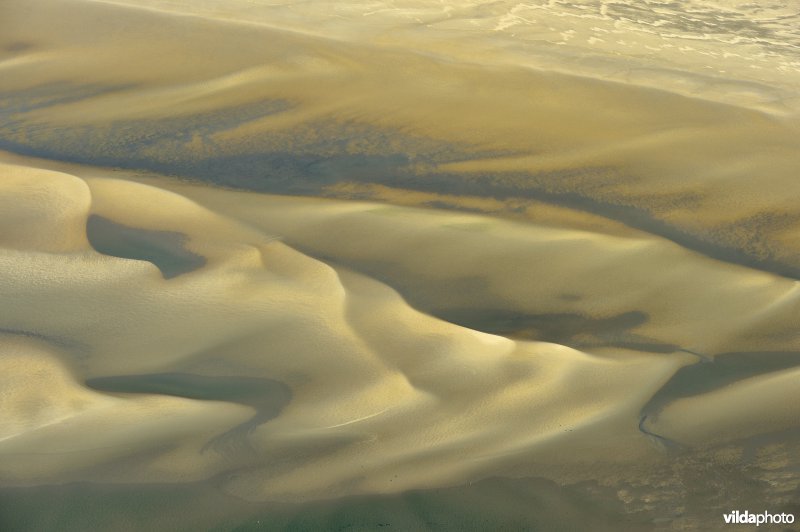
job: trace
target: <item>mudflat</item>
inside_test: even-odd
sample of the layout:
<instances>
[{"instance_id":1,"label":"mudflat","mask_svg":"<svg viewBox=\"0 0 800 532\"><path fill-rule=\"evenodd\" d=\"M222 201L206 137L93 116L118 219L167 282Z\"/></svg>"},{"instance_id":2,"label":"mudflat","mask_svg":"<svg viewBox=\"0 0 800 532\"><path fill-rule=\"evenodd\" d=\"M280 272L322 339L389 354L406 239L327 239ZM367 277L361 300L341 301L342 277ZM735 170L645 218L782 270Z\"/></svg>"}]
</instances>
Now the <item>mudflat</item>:
<instances>
[{"instance_id":1,"label":"mudflat","mask_svg":"<svg viewBox=\"0 0 800 532\"><path fill-rule=\"evenodd\" d=\"M50 0L9 0L0 7L0 526L4 530L266 530L369 529L722 530L724 513L740 510L799 513L800 293L800 154L797 15L789 7L685 1L669 6L612 2L452 3L302 3Z\"/></svg>"}]
</instances>

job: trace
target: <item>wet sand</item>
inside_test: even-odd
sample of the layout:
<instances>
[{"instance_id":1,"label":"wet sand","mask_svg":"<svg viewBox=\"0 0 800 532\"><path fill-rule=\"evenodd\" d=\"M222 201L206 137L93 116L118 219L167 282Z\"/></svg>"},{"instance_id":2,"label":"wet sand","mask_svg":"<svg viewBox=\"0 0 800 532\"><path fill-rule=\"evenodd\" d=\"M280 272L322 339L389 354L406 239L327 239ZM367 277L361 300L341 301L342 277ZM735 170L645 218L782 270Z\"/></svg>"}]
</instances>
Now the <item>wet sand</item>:
<instances>
[{"instance_id":1,"label":"wet sand","mask_svg":"<svg viewBox=\"0 0 800 532\"><path fill-rule=\"evenodd\" d=\"M579 37L596 38L613 26L643 46L653 46L646 12L636 28L624 26L628 11L608 5L582 22L578 6L552 1L533 21L517 6L502 15L466 1L439 14L421 6L374 16L344 3L338 21L315 28L322 7L140 1L137 5L81 0L13 0L0 7L0 507L0 525L9 530L59 529L375 529L712 530L724 527L721 514L736 509L798 512L798 421L800 225L797 201L800 149L792 52L790 16L780 11L747 15L790 17L782 34L747 23L737 3L698 49L676 50L705 29L686 23L660 39L660 52L647 59L610 43L598 44L594 57L554 29L536 29L568 16ZM765 33L736 52L770 51L753 64L783 69L784 78L753 72L722 48L731 28ZM726 61L712 74L702 68L703 53Z\"/></svg>"}]
</instances>

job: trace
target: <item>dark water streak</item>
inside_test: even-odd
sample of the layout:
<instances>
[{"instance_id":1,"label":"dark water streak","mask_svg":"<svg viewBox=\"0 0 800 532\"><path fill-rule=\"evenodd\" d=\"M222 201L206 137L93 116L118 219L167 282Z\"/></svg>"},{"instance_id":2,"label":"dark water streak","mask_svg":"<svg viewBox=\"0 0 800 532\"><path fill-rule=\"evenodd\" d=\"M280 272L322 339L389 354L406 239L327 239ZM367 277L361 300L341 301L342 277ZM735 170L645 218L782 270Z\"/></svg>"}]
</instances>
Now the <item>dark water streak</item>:
<instances>
[{"instance_id":1,"label":"dark water streak","mask_svg":"<svg viewBox=\"0 0 800 532\"><path fill-rule=\"evenodd\" d=\"M131 375L97 377L86 379L86 386L95 390L109 393L156 394L208 401L223 401L241 404L252 408L257 412L250 420L213 439L204 448L212 448L223 453L247 450L246 435L264 423L278 416L290 401L292 396L291 389L284 383L273 379L237 376L207 376L183 373L161 373L159 374Z\"/></svg>"}]
</instances>

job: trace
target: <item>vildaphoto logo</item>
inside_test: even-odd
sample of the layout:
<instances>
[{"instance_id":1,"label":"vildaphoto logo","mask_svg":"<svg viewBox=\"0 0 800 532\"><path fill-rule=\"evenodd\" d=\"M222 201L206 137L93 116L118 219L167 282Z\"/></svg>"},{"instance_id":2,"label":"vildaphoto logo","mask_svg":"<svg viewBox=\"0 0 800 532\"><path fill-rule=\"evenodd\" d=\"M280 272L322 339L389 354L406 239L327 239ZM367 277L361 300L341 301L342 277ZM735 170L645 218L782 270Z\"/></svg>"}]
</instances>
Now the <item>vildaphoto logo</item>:
<instances>
[{"instance_id":1,"label":"vildaphoto logo","mask_svg":"<svg viewBox=\"0 0 800 532\"><path fill-rule=\"evenodd\" d=\"M794 514L788 513L780 513L772 514L766 511L759 513L752 513L746 510L744 511L735 510L723 515L724 520L726 524L754 524L757 526L764 524L792 524L795 520Z\"/></svg>"}]
</instances>

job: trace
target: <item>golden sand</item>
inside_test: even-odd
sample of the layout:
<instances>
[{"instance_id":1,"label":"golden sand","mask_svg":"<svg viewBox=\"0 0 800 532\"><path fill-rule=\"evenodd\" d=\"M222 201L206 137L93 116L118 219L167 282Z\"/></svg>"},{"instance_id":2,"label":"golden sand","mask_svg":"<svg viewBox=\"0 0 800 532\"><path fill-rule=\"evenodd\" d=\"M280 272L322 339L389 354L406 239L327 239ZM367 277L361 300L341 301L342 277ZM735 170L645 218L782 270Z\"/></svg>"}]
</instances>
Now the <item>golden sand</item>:
<instances>
[{"instance_id":1,"label":"golden sand","mask_svg":"<svg viewBox=\"0 0 800 532\"><path fill-rule=\"evenodd\" d=\"M484 39L467 30L479 7L463 1L461 19L436 20L433 12L408 8L382 18L386 32L354 23L314 28L313 2L299 10L217 3L12 0L0 8L0 236L0 488L86 482L130 484L211 482L225 493L249 501L303 501L463 485L496 475L545 477L560 483L587 481L612 486L621 501L645 500L660 480L648 476L679 454L684 465L707 453L722 462L764 455L761 480L783 495L797 488L796 459L781 458L796 441L800 242L799 233L800 140L790 54L761 59L785 70L786 80L750 73L737 55L710 78L700 75L700 55L672 50L661 58L676 69L616 77L559 56L546 44L526 62L498 36ZM260 379L291 391L285 403L243 395L234 379ZM487 15L500 33L526 16L516 7L512 18ZM628 51L613 60L632 68ZM707 41L698 51L722 53ZM635 34L650 47L655 37Z\"/></svg>"}]
</instances>

